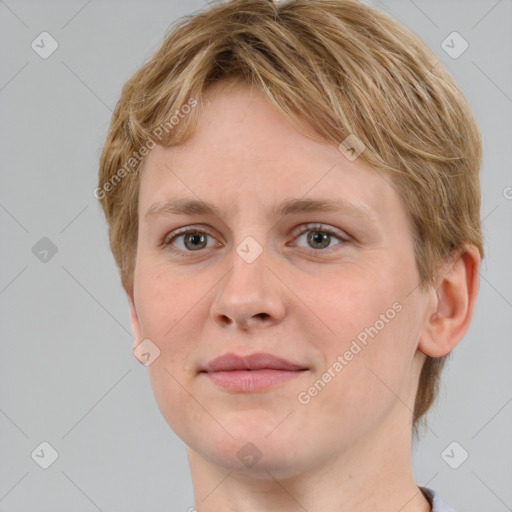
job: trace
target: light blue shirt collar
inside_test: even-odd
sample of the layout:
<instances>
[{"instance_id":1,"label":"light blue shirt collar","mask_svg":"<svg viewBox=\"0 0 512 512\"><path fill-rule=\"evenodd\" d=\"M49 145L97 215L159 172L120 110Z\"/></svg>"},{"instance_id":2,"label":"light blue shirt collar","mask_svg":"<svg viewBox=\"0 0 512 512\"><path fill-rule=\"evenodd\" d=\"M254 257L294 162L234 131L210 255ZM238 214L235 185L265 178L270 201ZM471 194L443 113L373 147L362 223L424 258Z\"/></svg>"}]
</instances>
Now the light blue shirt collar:
<instances>
[{"instance_id":1,"label":"light blue shirt collar","mask_svg":"<svg viewBox=\"0 0 512 512\"><path fill-rule=\"evenodd\" d=\"M421 489L430 501L432 506L432 512L456 512L444 503L439 495L433 489L422 487Z\"/></svg>"}]
</instances>

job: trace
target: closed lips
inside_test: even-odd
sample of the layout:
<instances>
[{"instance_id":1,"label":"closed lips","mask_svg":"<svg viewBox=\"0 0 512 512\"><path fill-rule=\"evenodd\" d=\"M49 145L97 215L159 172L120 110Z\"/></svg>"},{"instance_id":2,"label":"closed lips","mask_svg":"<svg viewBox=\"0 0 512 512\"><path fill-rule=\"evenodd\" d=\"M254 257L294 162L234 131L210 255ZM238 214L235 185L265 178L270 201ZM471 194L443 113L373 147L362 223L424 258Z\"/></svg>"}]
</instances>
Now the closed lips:
<instances>
[{"instance_id":1,"label":"closed lips","mask_svg":"<svg viewBox=\"0 0 512 512\"><path fill-rule=\"evenodd\" d=\"M290 371L299 371L309 369L302 365L296 364L272 354L266 353L259 353L242 356L232 353L227 353L216 358L209 362L201 371L209 373L213 372L243 370L252 371L267 369L273 370Z\"/></svg>"},{"instance_id":2,"label":"closed lips","mask_svg":"<svg viewBox=\"0 0 512 512\"><path fill-rule=\"evenodd\" d=\"M227 393L255 393L264 392L274 387L291 381L303 374L308 368L268 353L260 353L242 356L232 353L227 353L209 362L201 372L212 382Z\"/></svg>"}]
</instances>

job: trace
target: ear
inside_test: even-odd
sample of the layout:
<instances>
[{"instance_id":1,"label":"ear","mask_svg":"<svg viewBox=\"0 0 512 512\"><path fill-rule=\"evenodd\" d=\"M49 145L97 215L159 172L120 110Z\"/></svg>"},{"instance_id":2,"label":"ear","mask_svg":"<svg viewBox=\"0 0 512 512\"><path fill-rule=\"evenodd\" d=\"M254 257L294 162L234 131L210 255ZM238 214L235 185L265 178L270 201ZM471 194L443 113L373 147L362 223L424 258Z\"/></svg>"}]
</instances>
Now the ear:
<instances>
[{"instance_id":1,"label":"ear","mask_svg":"<svg viewBox=\"0 0 512 512\"><path fill-rule=\"evenodd\" d=\"M463 338L469 328L472 318L479 288L479 273L481 258L477 246L469 245L448 269L442 271L438 280L437 287L432 289L424 328L420 336L418 347L425 354L432 357L442 357L451 352Z\"/></svg>"},{"instance_id":2,"label":"ear","mask_svg":"<svg viewBox=\"0 0 512 512\"><path fill-rule=\"evenodd\" d=\"M133 350L140 344L142 340L140 324L138 318L135 306L134 299L134 295L133 286L129 286L123 283L123 287L127 295L129 301L130 313L130 318L132 329L134 335L134 339Z\"/></svg>"}]
</instances>

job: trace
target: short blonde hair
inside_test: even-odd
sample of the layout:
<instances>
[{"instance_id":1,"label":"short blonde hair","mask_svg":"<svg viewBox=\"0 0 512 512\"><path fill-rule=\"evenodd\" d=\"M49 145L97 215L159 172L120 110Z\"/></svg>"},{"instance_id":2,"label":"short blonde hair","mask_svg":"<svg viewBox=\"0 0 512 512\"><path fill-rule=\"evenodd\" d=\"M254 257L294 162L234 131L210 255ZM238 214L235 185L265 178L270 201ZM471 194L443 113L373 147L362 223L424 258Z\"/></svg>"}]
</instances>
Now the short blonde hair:
<instances>
[{"instance_id":1,"label":"short blonde hair","mask_svg":"<svg viewBox=\"0 0 512 512\"><path fill-rule=\"evenodd\" d=\"M337 145L352 134L364 144L366 150L358 156L375 168L387 172L407 211L412 228L415 255L422 291L434 285L438 266L462 253L467 244L475 244L484 257L480 217L480 191L479 174L482 157L481 134L466 99L438 58L419 38L387 15L356 0L286 0L278 3L267 0L228 0L179 21L150 60L127 81L115 109L100 161L99 183L94 195L100 199L109 227L110 244L125 288L132 288L137 242L138 215L137 208L140 174L148 149L157 144L168 147L185 142L192 134L201 113L203 95L210 84L224 80L228 85L247 84L260 87L268 99L299 132L318 141L329 141ZM445 358L427 357L420 376L413 417L415 428L435 399Z\"/></svg>"}]
</instances>

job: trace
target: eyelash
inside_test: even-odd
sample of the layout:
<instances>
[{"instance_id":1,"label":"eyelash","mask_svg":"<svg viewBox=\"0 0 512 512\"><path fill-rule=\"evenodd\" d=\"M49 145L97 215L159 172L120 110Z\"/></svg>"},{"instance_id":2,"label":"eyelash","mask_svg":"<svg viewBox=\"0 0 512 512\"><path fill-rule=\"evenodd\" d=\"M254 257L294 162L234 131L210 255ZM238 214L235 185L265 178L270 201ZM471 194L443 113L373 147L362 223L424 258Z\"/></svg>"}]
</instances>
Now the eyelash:
<instances>
[{"instance_id":1,"label":"eyelash","mask_svg":"<svg viewBox=\"0 0 512 512\"><path fill-rule=\"evenodd\" d=\"M213 238L215 238L206 231L201 229L191 227L187 227L172 233L172 238L168 235L162 240L161 247L184 257L191 257L194 252L203 252L200 250L194 251L177 249L173 247L172 242L180 237L190 233L205 234ZM335 245L345 245L351 241L347 238L343 237L332 229L319 224L307 224L302 231L301 231L295 236L297 238L310 231L316 231L327 234L338 239L341 243ZM311 254L317 254L320 252L329 252L336 246L325 249L307 249L305 250Z\"/></svg>"}]
</instances>

